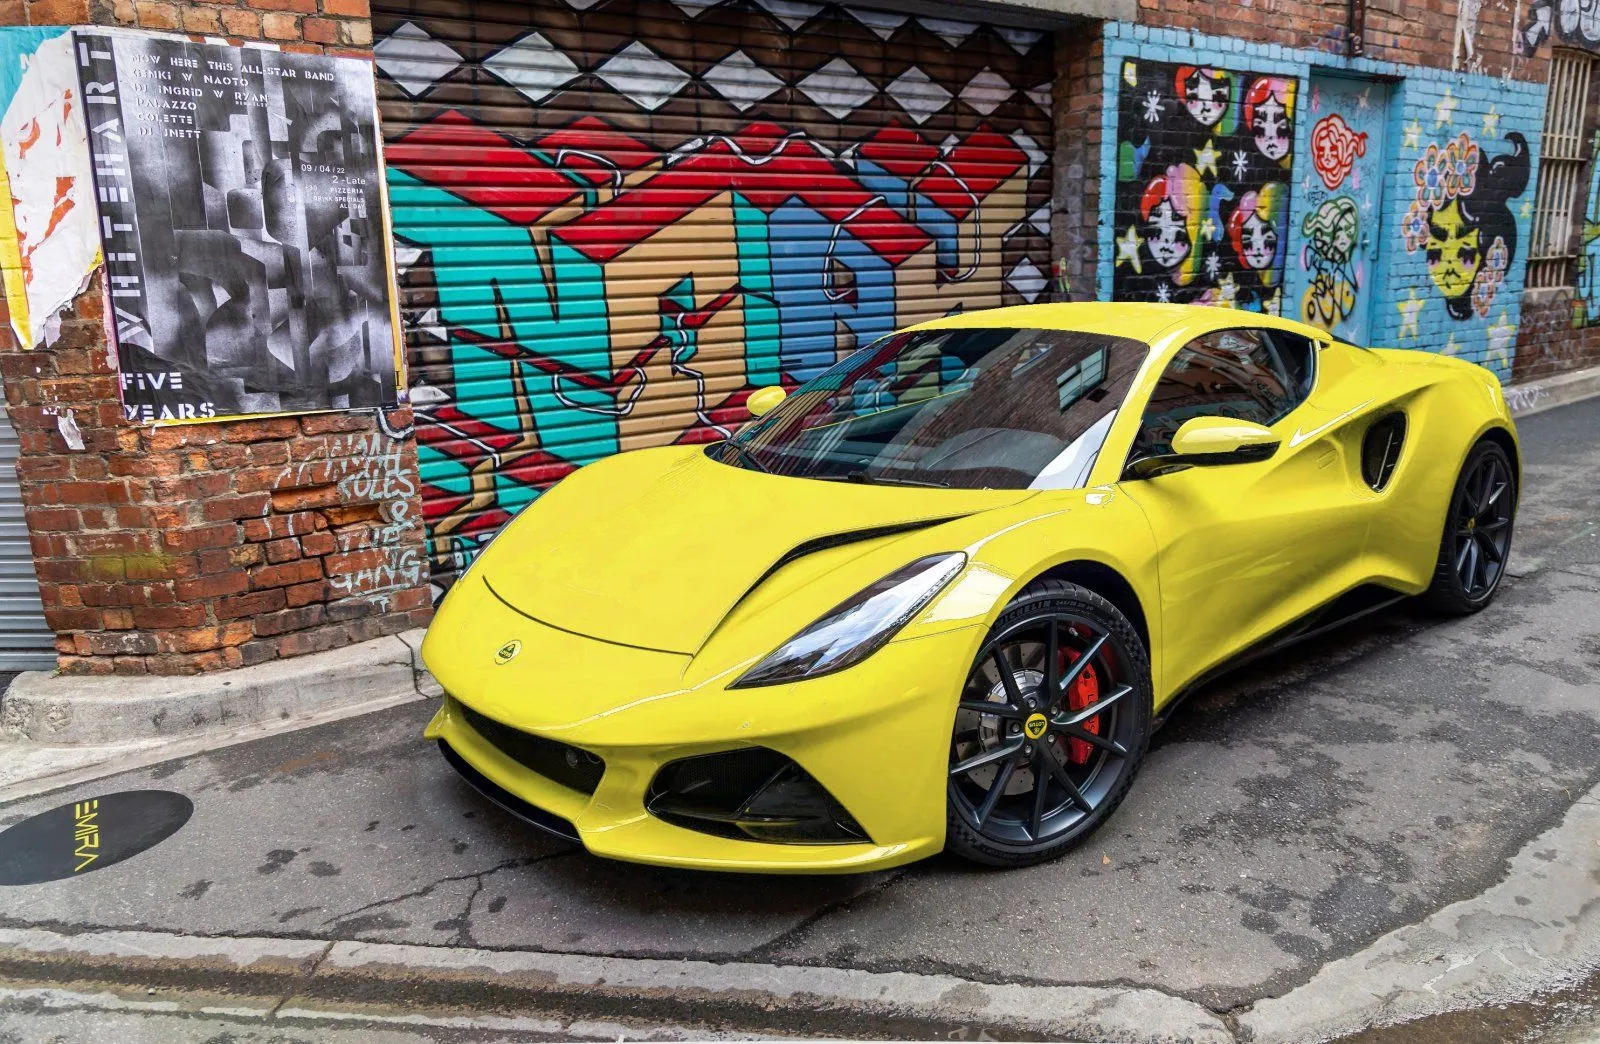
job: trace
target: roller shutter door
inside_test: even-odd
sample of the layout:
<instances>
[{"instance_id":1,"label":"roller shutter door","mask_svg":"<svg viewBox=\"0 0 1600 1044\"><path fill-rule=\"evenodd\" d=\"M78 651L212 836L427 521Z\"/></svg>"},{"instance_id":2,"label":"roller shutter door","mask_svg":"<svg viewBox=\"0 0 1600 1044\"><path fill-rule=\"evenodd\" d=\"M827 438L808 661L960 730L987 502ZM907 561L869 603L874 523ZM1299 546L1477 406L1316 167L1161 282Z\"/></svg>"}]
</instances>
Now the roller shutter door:
<instances>
[{"instance_id":1,"label":"roller shutter door","mask_svg":"<svg viewBox=\"0 0 1600 1044\"><path fill-rule=\"evenodd\" d=\"M55 669L54 634L45 623L27 525L24 516L16 467L20 447L4 403L0 399L0 671L45 670Z\"/></svg>"},{"instance_id":2,"label":"roller shutter door","mask_svg":"<svg viewBox=\"0 0 1600 1044\"><path fill-rule=\"evenodd\" d=\"M717 440L746 418L743 401L756 387L807 380L856 347L905 324L956 311L1048 298L1052 51L1051 34L935 16L784 0L545 0L539 3L389 1L374 4L375 50L434 581L442 590L505 520L569 470L623 449Z\"/></svg>"}]
</instances>

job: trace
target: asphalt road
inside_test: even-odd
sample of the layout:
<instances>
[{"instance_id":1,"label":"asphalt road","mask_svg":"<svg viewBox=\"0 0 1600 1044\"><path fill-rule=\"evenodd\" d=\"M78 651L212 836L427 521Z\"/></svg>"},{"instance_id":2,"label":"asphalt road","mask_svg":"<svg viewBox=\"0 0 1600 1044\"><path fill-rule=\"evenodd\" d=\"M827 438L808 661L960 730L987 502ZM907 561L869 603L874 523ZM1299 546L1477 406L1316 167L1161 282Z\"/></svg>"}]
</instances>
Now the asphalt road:
<instances>
[{"instance_id":1,"label":"asphalt road","mask_svg":"<svg viewBox=\"0 0 1600 1044\"><path fill-rule=\"evenodd\" d=\"M1496 881L1508 856L1560 817L1600 771L1600 399L1534 416L1522 424L1528 471L1511 577L1494 607L1469 620L1441 622L1407 606L1388 611L1217 683L1188 703L1158 737L1134 792L1109 826L1084 847L1051 865L997 874L941 857L901 870L852 878L726 877L607 863L537 834L478 798L419 736L433 705L417 704L142 769L0 807L0 828L67 801L144 787L182 792L194 801L195 816L173 837L127 862L58 882L0 888L0 926L144 928L209 935L279 935L660 957L678 956L953 973L984 982L1147 985L1224 1010L1301 984L1321 965Z\"/></svg>"}]
</instances>

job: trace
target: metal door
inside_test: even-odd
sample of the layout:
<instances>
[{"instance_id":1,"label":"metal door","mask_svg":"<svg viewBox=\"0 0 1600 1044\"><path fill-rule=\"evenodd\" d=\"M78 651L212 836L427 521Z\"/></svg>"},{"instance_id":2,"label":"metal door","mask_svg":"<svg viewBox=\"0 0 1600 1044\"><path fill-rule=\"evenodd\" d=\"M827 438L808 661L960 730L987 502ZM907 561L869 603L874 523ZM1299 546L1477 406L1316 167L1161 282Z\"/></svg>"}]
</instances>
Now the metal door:
<instances>
[{"instance_id":1,"label":"metal door","mask_svg":"<svg viewBox=\"0 0 1600 1044\"><path fill-rule=\"evenodd\" d=\"M573 468L623 449L718 440L747 417L743 402L753 388L810 379L852 349L900 326L960 310L1047 300L1054 60L1051 34L936 15L787 0L545 0L532 4L469 0L377 0L373 7L389 188L405 307L425 512L435 585L446 586L509 516Z\"/></svg>"},{"instance_id":2,"label":"metal door","mask_svg":"<svg viewBox=\"0 0 1600 1044\"><path fill-rule=\"evenodd\" d=\"M1366 345L1375 286L1381 231L1385 125L1389 89L1381 83L1332 76L1312 75L1308 107L1309 144L1292 220L1299 278L1292 315L1354 343Z\"/></svg>"},{"instance_id":3,"label":"metal door","mask_svg":"<svg viewBox=\"0 0 1600 1044\"><path fill-rule=\"evenodd\" d=\"M45 623L27 525L25 521L16 467L19 450L18 438L10 423L4 400L0 397L0 671L49 670L55 668L54 634Z\"/></svg>"}]
</instances>

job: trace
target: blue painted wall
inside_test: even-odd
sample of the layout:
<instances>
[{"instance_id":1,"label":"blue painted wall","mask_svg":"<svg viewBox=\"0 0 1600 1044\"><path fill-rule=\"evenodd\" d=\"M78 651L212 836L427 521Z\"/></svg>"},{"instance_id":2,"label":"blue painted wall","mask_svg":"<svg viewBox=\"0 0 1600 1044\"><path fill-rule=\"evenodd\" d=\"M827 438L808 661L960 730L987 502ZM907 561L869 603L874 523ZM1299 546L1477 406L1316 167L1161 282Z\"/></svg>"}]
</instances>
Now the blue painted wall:
<instances>
[{"instance_id":1,"label":"blue painted wall","mask_svg":"<svg viewBox=\"0 0 1600 1044\"><path fill-rule=\"evenodd\" d=\"M1184 31L1108 22L1105 27L1104 93L1097 290L1101 299L1112 299L1117 249L1115 211L1119 137L1117 125L1124 59L1214 67L1298 78L1300 101L1291 182L1291 214L1282 310L1292 316L1309 278L1299 264L1301 205L1313 183L1309 82L1313 71L1336 71L1388 82L1391 102L1384 126L1384 169L1379 248L1373 268L1370 344L1444 352L1482 363L1509 381L1514 354L1537 173L1537 158L1546 97L1544 84L1361 59ZM1451 226L1463 208L1449 209L1456 200L1466 201L1466 227L1478 229L1478 274L1469 293L1449 296L1429 271L1429 227ZM1498 279L1491 267L1500 256L1503 250L1506 265Z\"/></svg>"}]
</instances>

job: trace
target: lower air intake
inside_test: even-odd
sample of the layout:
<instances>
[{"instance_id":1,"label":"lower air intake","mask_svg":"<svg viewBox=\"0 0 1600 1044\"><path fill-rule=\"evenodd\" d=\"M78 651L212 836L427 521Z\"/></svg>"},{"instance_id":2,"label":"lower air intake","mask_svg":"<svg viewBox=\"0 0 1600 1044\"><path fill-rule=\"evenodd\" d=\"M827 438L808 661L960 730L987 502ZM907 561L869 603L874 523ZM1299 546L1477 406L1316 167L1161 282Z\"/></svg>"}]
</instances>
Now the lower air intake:
<instances>
[{"instance_id":1,"label":"lower air intake","mask_svg":"<svg viewBox=\"0 0 1600 1044\"><path fill-rule=\"evenodd\" d=\"M683 759L664 765L652 782L647 795L648 812L665 821L684 828L734 839L784 843L823 844L867 842L871 840L849 812L814 778L789 757L764 747L744 749Z\"/></svg>"}]
</instances>

